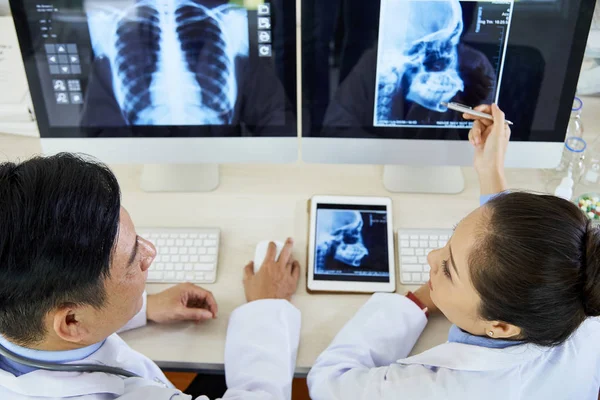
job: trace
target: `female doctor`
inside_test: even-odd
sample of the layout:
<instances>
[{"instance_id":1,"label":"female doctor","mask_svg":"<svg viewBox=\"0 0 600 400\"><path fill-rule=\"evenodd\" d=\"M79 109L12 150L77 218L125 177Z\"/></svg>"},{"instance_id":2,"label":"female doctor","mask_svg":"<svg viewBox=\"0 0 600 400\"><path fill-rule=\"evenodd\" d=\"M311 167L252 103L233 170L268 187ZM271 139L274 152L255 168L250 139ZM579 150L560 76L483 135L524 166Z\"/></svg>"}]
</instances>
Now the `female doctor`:
<instances>
[{"instance_id":1,"label":"female doctor","mask_svg":"<svg viewBox=\"0 0 600 400\"><path fill-rule=\"evenodd\" d=\"M318 359L307 379L313 400L392 399L483 399L487 400L526 399L597 399L600 375L600 321L594 317L600 315L600 233L574 204L556 197L514 192L493 196L507 190L503 167L510 131L501 110L494 106L481 106L478 110L493 114L494 122L476 118L469 137L475 148L474 164L480 179L483 205L460 222L446 247L431 252L428 257L431 270L429 283L407 297L394 294L376 294L363 306ZM428 313L442 312L454 325L450 329L448 342L412 357L408 355L427 324Z\"/></svg>"}]
</instances>

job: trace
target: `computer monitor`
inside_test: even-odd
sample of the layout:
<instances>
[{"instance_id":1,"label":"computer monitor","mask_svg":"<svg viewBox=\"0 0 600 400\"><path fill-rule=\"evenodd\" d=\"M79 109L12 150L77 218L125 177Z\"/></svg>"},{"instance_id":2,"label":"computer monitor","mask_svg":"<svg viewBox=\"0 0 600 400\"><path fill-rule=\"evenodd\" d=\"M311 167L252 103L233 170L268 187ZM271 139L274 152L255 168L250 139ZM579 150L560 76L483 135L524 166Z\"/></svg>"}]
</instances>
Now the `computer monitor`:
<instances>
[{"instance_id":1,"label":"computer monitor","mask_svg":"<svg viewBox=\"0 0 600 400\"><path fill-rule=\"evenodd\" d=\"M595 0L476 0L341 0L325 4L306 0L302 7L303 35L302 41L303 101L303 159L308 162L341 163L398 164L413 166L459 166L471 164L473 151L467 139L470 124L458 113L443 106L443 102L457 102L469 106L497 102L514 124L506 163L508 167L554 168L559 162L584 52ZM412 168L409 174L416 174L420 168Z\"/></svg>"},{"instance_id":2,"label":"computer monitor","mask_svg":"<svg viewBox=\"0 0 600 400\"><path fill-rule=\"evenodd\" d=\"M182 165L251 162L295 162L298 154L296 104L296 63L295 40L295 5L284 1L237 0L10 0L12 11L20 43L44 152L74 151L90 154L110 163L138 163ZM161 167L153 169L155 173L169 170Z\"/></svg>"}]
</instances>

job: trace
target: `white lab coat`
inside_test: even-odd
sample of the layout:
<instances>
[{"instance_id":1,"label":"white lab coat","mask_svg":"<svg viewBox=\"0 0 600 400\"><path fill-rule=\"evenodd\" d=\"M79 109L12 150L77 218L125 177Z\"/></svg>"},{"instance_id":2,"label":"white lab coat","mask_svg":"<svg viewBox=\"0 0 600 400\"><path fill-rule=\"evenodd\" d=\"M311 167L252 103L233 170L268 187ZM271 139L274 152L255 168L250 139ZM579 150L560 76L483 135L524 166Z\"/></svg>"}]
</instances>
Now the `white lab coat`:
<instances>
[{"instance_id":1,"label":"white lab coat","mask_svg":"<svg viewBox=\"0 0 600 400\"><path fill-rule=\"evenodd\" d=\"M321 354L309 374L308 381L311 398L315 400L401 400L405 399L428 400L432 399L465 400L547 399L558 400L597 400L600 382L600 321L596 318L587 320L570 339L561 346L550 348L524 344L502 349L494 349L458 343L446 343L406 359L427 323L424 313L411 300L396 294L376 294L366 303L336 337L326 351Z\"/></svg>"},{"instance_id":2,"label":"white lab coat","mask_svg":"<svg viewBox=\"0 0 600 400\"><path fill-rule=\"evenodd\" d=\"M233 312L230 319L225 347L225 372L229 389L222 399L226 400L275 400L291 398L291 387L299 342L300 322L300 311L285 300L263 300L246 304ZM0 400L38 400L57 399L82 400L190 400L191 396L186 395L175 389L155 363L146 357L130 348L116 333L108 338L100 349L86 359L75 363L93 363L121 367L144 378L128 378L102 373L86 373L56 372L37 370L17 377L9 372L0 370ZM146 324L145 305L141 312L127 325L126 330ZM204 395L197 400L209 400Z\"/></svg>"}]
</instances>

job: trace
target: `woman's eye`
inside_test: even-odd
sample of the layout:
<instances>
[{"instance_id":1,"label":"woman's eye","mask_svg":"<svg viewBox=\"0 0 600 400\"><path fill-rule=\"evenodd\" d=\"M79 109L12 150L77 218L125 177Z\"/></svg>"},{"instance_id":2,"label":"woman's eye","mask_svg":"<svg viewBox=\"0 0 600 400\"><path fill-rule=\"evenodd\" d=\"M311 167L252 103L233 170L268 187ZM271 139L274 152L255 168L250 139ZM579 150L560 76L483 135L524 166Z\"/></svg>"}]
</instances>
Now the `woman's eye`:
<instances>
[{"instance_id":1,"label":"woman's eye","mask_svg":"<svg viewBox=\"0 0 600 400\"><path fill-rule=\"evenodd\" d=\"M445 275L450 279L451 279L451 275L448 266L448 262L449 261L446 260L442 261L442 268Z\"/></svg>"}]
</instances>

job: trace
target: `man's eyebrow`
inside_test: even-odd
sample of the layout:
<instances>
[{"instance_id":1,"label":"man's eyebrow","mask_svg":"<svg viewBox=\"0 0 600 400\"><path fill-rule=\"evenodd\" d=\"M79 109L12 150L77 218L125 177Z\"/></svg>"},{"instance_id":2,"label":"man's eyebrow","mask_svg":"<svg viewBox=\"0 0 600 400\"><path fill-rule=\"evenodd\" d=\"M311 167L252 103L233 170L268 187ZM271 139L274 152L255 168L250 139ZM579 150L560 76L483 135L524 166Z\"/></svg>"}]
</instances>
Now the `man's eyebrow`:
<instances>
[{"instance_id":1,"label":"man's eyebrow","mask_svg":"<svg viewBox=\"0 0 600 400\"><path fill-rule=\"evenodd\" d=\"M450 244L448 244L449 252L450 256L450 260L452 264L453 268L455 271L457 276L460 277L457 270L455 261L454 261L452 252Z\"/></svg>"},{"instance_id":2,"label":"man's eyebrow","mask_svg":"<svg viewBox=\"0 0 600 400\"><path fill-rule=\"evenodd\" d=\"M137 255L138 249L138 245L139 241L137 235L136 237L135 243L132 250L130 254L130 257L128 262L128 266L131 266L133 263Z\"/></svg>"}]
</instances>

